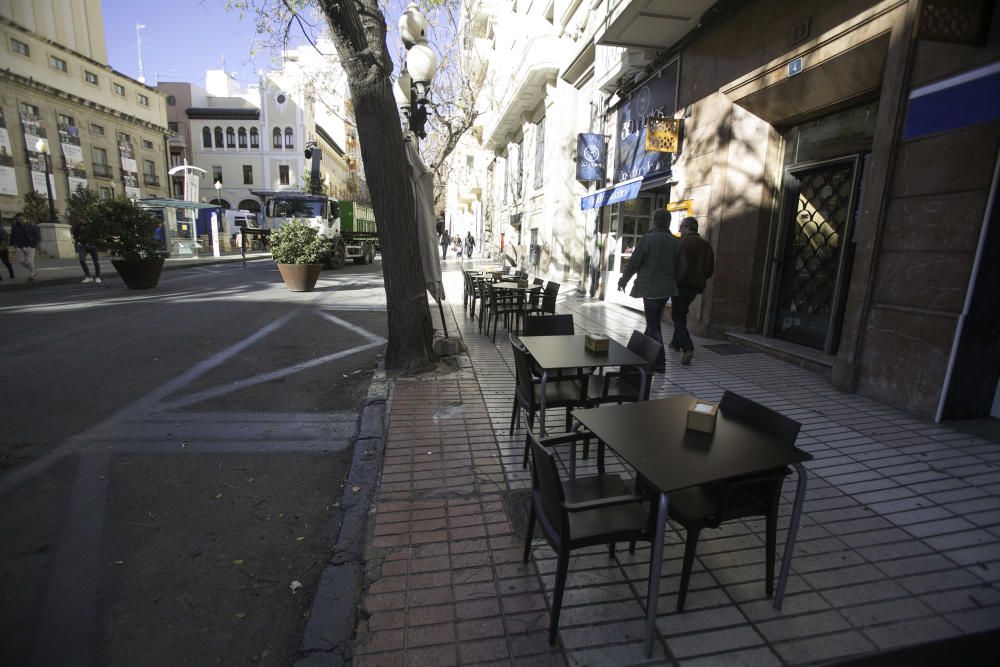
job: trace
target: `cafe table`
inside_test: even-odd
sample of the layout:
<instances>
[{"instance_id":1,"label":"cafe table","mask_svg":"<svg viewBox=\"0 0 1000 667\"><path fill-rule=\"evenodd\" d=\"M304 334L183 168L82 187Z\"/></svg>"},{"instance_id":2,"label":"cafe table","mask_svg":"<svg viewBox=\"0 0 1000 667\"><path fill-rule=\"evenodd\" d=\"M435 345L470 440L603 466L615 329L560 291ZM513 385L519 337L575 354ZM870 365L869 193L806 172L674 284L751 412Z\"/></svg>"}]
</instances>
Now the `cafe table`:
<instances>
[{"instance_id":1,"label":"cafe table","mask_svg":"<svg viewBox=\"0 0 1000 667\"><path fill-rule=\"evenodd\" d=\"M575 410L572 416L647 480L659 492L655 535L652 546L646 607L645 653L651 657L656 615L669 494L687 488L793 465L797 472L797 485L774 602L774 609L780 609L787 580L806 489L807 474L802 462L812 459L811 455L747 423L729 418L720 410L717 414L714 433L686 429L686 416L695 397L684 395L617 406Z\"/></svg>"},{"instance_id":2,"label":"cafe table","mask_svg":"<svg viewBox=\"0 0 1000 667\"><path fill-rule=\"evenodd\" d=\"M539 430L541 434L545 434L545 407L546 385L550 372L581 368L599 368L619 366L637 366L641 374L639 401L645 400L646 376L645 366L647 362L644 358L613 340L608 341L609 345L607 351L593 351L586 347L586 335L553 335L551 336L520 336L521 343L542 370L540 381Z\"/></svg>"}]
</instances>

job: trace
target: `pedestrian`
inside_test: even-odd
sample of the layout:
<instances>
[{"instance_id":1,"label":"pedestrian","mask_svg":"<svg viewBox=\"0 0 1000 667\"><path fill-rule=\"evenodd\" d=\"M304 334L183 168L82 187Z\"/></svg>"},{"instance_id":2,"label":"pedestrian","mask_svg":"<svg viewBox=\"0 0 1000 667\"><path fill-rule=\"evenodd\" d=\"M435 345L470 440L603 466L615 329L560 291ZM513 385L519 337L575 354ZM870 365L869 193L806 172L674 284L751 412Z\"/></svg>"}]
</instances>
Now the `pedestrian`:
<instances>
[{"instance_id":1,"label":"pedestrian","mask_svg":"<svg viewBox=\"0 0 1000 667\"><path fill-rule=\"evenodd\" d=\"M98 250L95 244L89 243L89 230L90 220L82 216L71 226L71 231L76 245L79 261L84 273L83 283L102 283L100 263L98 257ZM94 277L91 276L87 262L88 254L91 258L94 265Z\"/></svg>"},{"instance_id":2,"label":"pedestrian","mask_svg":"<svg viewBox=\"0 0 1000 667\"><path fill-rule=\"evenodd\" d=\"M34 258L36 249L40 242L40 234L37 224L26 222L23 213L18 213L14 215L10 242L15 246L15 254L17 261L29 271L28 281L33 282L36 277L36 270Z\"/></svg>"},{"instance_id":3,"label":"pedestrian","mask_svg":"<svg viewBox=\"0 0 1000 667\"><path fill-rule=\"evenodd\" d=\"M687 270L678 283L678 295L672 299L672 316L674 331L670 344L673 350L682 352L681 364L689 365L693 358L694 346L687 327L687 319L689 308L695 297L703 292L707 281L714 275L714 256L711 244L698 235L698 220L693 217L685 217L680 224L681 242L687 264Z\"/></svg>"},{"instance_id":4,"label":"pedestrian","mask_svg":"<svg viewBox=\"0 0 1000 667\"><path fill-rule=\"evenodd\" d=\"M591 297L595 296L599 287L601 263L602 244L599 234L595 234L591 249L589 266L590 270L590 282L589 293Z\"/></svg>"},{"instance_id":5,"label":"pedestrian","mask_svg":"<svg viewBox=\"0 0 1000 667\"><path fill-rule=\"evenodd\" d=\"M476 244L472 235L471 232L467 232L467 235L465 241L465 254L467 258L471 258Z\"/></svg>"},{"instance_id":6,"label":"pedestrian","mask_svg":"<svg viewBox=\"0 0 1000 667\"><path fill-rule=\"evenodd\" d=\"M9 254L10 234L4 226L2 219L2 214L0 214L0 260L6 267L9 273L9 278L14 279L15 275L10 261Z\"/></svg>"},{"instance_id":7,"label":"pedestrian","mask_svg":"<svg viewBox=\"0 0 1000 667\"><path fill-rule=\"evenodd\" d=\"M448 233L443 219L439 219L436 226L437 231L439 235L439 241L442 251L442 260L446 259L448 246L450 242L450 236Z\"/></svg>"},{"instance_id":8,"label":"pedestrian","mask_svg":"<svg viewBox=\"0 0 1000 667\"><path fill-rule=\"evenodd\" d=\"M619 290L623 291L633 275L638 274L630 296L643 299L646 322L645 334L662 345L661 319L667 300L678 294L677 283L686 271L686 260L680 240L671 234L669 228L669 215L663 208L654 212L652 229L640 238L618 283ZM657 358L655 368L657 372L665 372L665 355L661 350Z\"/></svg>"}]
</instances>

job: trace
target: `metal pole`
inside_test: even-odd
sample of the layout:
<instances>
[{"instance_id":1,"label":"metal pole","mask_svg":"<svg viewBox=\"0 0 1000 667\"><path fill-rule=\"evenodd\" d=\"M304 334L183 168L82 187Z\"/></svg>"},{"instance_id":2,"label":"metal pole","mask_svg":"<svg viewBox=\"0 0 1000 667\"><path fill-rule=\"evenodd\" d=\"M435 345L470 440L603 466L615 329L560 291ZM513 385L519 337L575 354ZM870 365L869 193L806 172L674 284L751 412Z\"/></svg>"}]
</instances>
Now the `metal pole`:
<instances>
[{"instance_id":1,"label":"metal pole","mask_svg":"<svg viewBox=\"0 0 1000 667\"><path fill-rule=\"evenodd\" d=\"M46 170L45 175L45 179L49 209L49 223L58 223L54 205L54 201L50 179L51 170L50 154L46 152L47 153L43 153L44 162Z\"/></svg>"}]
</instances>

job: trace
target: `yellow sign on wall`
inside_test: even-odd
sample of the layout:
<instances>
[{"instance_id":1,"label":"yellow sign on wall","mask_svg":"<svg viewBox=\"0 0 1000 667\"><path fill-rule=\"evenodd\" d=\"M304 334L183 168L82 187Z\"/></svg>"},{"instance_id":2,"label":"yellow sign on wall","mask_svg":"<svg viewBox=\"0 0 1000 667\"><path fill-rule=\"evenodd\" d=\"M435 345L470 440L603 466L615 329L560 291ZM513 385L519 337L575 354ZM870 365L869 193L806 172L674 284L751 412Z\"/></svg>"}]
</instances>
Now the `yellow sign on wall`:
<instances>
[{"instance_id":1,"label":"yellow sign on wall","mask_svg":"<svg viewBox=\"0 0 1000 667\"><path fill-rule=\"evenodd\" d=\"M679 152L683 125L683 119L651 118L648 122L646 137L645 151L651 151L673 153Z\"/></svg>"},{"instance_id":2,"label":"yellow sign on wall","mask_svg":"<svg viewBox=\"0 0 1000 667\"><path fill-rule=\"evenodd\" d=\"M693 200L689 199L680 201L668 203L665 209L669 212L684 211L687 217L693 216Z\"/></svg>"}]
</instances>

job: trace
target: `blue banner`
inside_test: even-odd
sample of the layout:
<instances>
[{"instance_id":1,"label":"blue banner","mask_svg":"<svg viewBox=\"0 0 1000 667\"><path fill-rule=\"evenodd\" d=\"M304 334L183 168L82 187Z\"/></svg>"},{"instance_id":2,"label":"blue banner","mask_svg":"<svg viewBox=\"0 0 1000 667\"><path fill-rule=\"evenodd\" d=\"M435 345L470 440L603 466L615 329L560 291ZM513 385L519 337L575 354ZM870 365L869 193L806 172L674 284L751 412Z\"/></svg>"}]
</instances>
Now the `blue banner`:
<instances>
[{"instance_id":1,"label":"blue banner","mask_svg":"<svg viewBox=\"0 0 1000 667\"><path fill-rule=\"evenodd\" d=\"M968 126L992 122L1000 118L1000 63L995 63L913 91L910 97L903 140L910 140L933 133L954 131Z\"/></svg>"},{"instance_id":2,"label":"blue banner","mask_svg":"<svg viewBox=\"0 0 1000 667\"><path fill-rule=\"evenodd\" d=\"M581 210L586 210L612 204L619 203L633 199L637 197L643 182L643 178L636 178L595 192L582 198L581 201Z\"/></svg>"},{"instance_id":3,"label":"blue banner","mask_svg":"<svg viewBox=\"0 0 1000 667\"><path fill-rule=\"evenodd\" d=\"M646 176L670 170L672 154L645 150L646 132L649 118L663 117L672 118L676 110L677 86L677 61L675 60L656 75L648 79L638 88L632 91L629 99L618 108L618 146L616 156L615 182L622 181L641 176Z\"/></svg>"},{"instance_id":4,"label":"blue banner","mask_svg":"<svg viewBox=\"0 0 1000 667\"><path fill-rule=\"evenodd\" d=\"M577 156L577 168L576 179L582 181L604 181L606 165L606 140L604 136L599 134L582 133L578 135Z\"/></svg>"}]
</instances>

